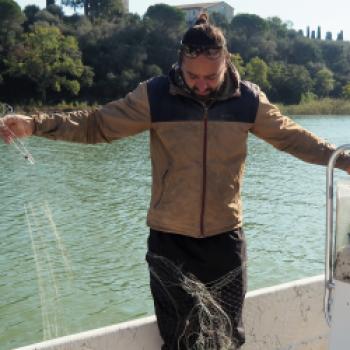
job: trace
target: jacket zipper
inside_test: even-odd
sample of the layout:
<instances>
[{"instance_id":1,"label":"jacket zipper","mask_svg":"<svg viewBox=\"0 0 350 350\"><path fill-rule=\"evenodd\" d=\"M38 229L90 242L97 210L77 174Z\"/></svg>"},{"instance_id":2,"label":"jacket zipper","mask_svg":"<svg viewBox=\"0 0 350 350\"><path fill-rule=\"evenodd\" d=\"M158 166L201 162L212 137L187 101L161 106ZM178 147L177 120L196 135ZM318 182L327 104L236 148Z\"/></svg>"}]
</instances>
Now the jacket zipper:
<instances>
[{"instance_id":1,"label":"jacket zipper","mask_svg":"<svg viewBox=\"0 0 350 350\"><path fill-rule=\"evenodd\" d=\"M204 109L204 119L203 146L203 159L202 163L203 167L202 178L202 201L201 205L200 224L200 237L204 237L204 223L205 209L206 193L206 189L207 167L207 140L208 118L208 108L205 104Z\"/></svg>"}]
</instances>

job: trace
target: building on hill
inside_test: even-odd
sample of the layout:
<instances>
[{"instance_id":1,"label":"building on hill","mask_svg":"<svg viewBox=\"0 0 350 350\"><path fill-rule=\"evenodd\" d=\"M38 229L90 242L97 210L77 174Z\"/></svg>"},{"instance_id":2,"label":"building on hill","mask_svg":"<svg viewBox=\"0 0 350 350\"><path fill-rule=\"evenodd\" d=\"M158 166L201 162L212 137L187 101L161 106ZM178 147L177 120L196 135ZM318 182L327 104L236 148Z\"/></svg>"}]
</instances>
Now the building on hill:
<instances>
[{"instance_id":1,"label":"building on hill","mask_svg":"<svg viewBox=\"0 0 350 350\"><path fill-rule=\"evenodd\" d=\"M195 21L201 13L208 13L210 17L210 15L214 13L218 13L222 15L226 18L228 22L232 22L231 21L234 15L234 8L225 2L223 1L219 1L221 2L200 3L188 4L184 5L180 5L174 6L177 8L185 12L186 22L190 25L194 24Z\"/></svg>"},{"instance_id":2,"label":"building on hill","mask_svg":"<svg viewBox=\"0 0 350 350\"><path fill-rule=\"evenodd\" d=\"M122 1L124 6L125 12L129 12L129 0L124 0Z\"/></svg>"}]
</instances>

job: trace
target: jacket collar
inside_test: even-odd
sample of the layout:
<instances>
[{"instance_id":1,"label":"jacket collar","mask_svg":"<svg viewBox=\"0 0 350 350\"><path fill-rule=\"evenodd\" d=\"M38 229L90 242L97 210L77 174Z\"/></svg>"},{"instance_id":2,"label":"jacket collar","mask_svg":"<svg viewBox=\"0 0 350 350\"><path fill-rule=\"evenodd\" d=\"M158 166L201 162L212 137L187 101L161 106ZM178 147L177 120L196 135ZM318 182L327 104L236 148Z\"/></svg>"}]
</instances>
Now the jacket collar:
<instances>
[{"instance_id":1,"label":"jacket collar","mask_svg":"<svg viewBox=\"0 0 350 350\"><path fill-rule=\"evenodd\" d=\"M181 70L178 64L174 64L169 74L170 87L169 92L174 95L179 94L199 101L200 102L213 102L221 100L225 100L234 97L238 97L241 95L240 88L240 77L238 71L232 63L228 63L227 68L223 82L215 94L207 99L203 100L197 97L189 88L185 82L182 75Z\"/></svg>"}]
</instances>

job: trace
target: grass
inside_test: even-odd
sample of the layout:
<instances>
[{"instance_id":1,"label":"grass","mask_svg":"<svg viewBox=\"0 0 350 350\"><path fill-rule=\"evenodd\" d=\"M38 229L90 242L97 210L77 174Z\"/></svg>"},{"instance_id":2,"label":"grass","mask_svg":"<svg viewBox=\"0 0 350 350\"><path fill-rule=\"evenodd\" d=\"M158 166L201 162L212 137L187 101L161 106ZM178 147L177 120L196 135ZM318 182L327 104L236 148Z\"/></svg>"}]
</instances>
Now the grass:
<instances>
[{"instance_id":1,"label":"grass","mask_svg":"<svg viewBox=\"0 0 350 350\"><path fill-rule=\"evenodd\" d=\"M288 105L278 104L278 106L281 110L283 114L288 115L350 115L350 100L340 99L326 98L305 102L297 105Z\"/></svg>"},{"instance_id":2,"label":"grass","mask_svg":"<svg viewBox=\"0 0 350 350\"><path fill-rule=\"evenodd\" d=\"M22 114L45 113L62 112L66 112L80 110L91 110L96 108L99 106L96 104L92 105L85 102L70 102L72 103L61 102L60 104L54 105L22 105L14 106L15 113Z\"/></svg>"}]
</instances>

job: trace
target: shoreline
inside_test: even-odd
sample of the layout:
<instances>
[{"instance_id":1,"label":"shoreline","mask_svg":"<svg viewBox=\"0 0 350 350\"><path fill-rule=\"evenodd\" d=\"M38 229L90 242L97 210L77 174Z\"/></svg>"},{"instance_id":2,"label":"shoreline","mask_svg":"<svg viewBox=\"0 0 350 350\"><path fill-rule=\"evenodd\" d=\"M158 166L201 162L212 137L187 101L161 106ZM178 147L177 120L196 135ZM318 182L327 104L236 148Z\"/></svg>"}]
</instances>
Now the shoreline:
<instances>
[{"instance_id":1,"label":"shoreline","mask_svg":"<svg viewBox=\"0 0 350 350\"><path fill-rule=\"evenodd\" d=\"M276 102L276 106L281 110L282 114L290 116L350 116L350 100L343 99L323 98L324 99L319 99L294 105L287 105ZM44 113L65 112L80 110L91 110L99 107L97 103L91 104L84 102L80 103L76 101L71 103L62 103L55 105L43 105L39 106L27 105L23 105L15 106L15 110L17 113L30 114Z\"/></svg>"},{"instance_id":2,"label":"shoreline","mask_svg":"<svg viewBox=\"0 0 350 350\"><path fill-rule=\"evenodd\" d=\"M299 116L350 116L350 100L342 99L324 98L302 103L296 105L292 105L276 104L284 115Z\"/></svg>"}]
</instances>

